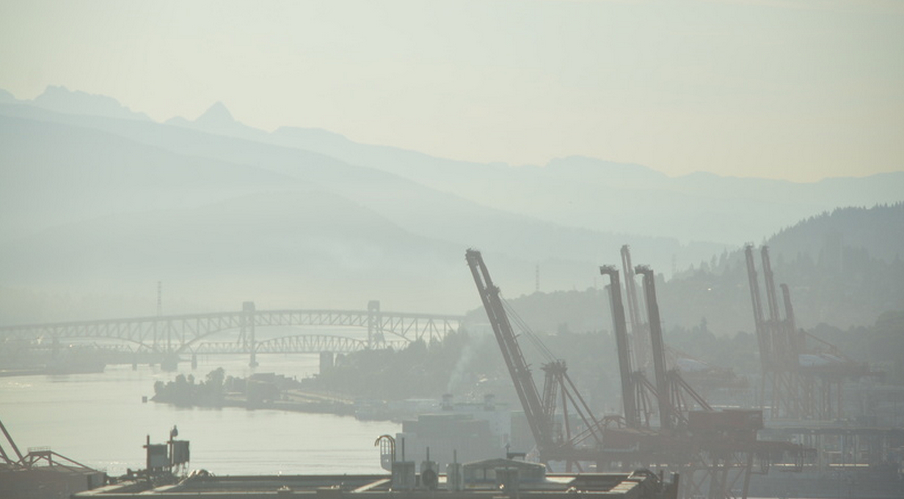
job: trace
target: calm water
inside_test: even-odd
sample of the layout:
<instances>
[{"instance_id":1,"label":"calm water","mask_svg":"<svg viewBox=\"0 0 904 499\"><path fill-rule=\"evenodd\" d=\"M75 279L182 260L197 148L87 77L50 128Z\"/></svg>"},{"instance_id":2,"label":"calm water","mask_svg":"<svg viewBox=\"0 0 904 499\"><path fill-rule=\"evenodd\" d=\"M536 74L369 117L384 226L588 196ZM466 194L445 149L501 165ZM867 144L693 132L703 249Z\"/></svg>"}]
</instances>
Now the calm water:
<instances>
[{"instance_id":1,"label":"calm water","mask_svg":"<svg viewBox=\"0 0 904 499\"><path fill-rule=\"evenodd\" d=\"M144 442L149 433L152 444L165 442L173 425L178 427L179 439L191 440L191 469L205 469L217 475L270 474L380 473L379 454L373 443L380 434L400 432L399 425L389 422L360 422L351 417L234 408L212 409L182 409L152 402L142 403L142 396L152 397L155 381L170 381L181 372L203 380L209 371L223 366L228 376L248 376L252 371L245 356L205 356L198 358L198 369L192 370L189 363L181 363L177 373L161 372L158 368L140 364L135 372L131 366L108 366L104 373L54 376L44 375L0 378L0 417L22 452L34 447L47 447L71 459L115 475L144 467ZM273 372L301 378L317 371L318 355L261 355L255 372ZM4 439L0 444L10 451Z\"/></svg>"}]
</instances>

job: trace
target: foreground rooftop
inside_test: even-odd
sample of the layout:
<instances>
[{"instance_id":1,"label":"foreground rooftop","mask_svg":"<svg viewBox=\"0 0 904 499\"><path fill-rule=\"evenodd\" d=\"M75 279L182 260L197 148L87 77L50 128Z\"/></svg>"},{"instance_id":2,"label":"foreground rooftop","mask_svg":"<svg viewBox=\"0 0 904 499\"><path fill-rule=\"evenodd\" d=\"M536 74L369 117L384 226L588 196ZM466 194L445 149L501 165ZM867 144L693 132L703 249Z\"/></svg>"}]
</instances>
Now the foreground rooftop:
<instances>
[{"instance_id":1,"label":"foreground rooftop","mask_svg":"<svg viewBox=\"0 0 904 499\"><path fill-rule=\"evenodd\" d=\"M573 499L578 495L606 498L649 499L675 499L678 483L663 483L659 477L650 472L617 473L548 474L541 480L521 480L516 472L497 474L495 480L466 481L456 485L444 474L425 485L419 475L411 486L393 488L393 476L389 474L372 475L216 476L204 473L195 474L176 483L157 486L147 480L130 480L77 494L76 498L112 499L141 498L249 499L256 498L316 497L321 499L432 498L465 499L520 497L540 499ZM515 470L515 466L495 469ZM499 463L487 463L495 467Z\"/></svg>"}]
</instances>

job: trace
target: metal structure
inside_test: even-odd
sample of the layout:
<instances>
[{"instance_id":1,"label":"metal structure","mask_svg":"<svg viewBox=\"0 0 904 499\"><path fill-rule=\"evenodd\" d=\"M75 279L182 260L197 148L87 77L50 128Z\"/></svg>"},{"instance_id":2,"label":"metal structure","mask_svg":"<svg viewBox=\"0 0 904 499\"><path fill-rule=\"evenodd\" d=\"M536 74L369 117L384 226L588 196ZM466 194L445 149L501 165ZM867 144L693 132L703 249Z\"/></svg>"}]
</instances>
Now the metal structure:
<instances>
[{"instance_id":1,"label":"metal structure","mask_svg":"<svg viewBox=\"0 0 904 499\"><path fill-rule=\"evenodd\" d=\"M639 410L636 400L632 377L633 372L629 348L624 310L621 297L621 288L618 271L612 266L601 266L600 270L601 274L610 276L610 284L608 288L614 328L616 338L617 350L621 382L622 398L626 425L630 428L636 428L640 426Z\"/></svg>"},{"instance_id":2,"label":"metal structure","mask_svg":"<svg viewBox=\"0 0 904 499\"><path fill-rule=\"evenodd\" d=\"M532 433L538 446L542 449L552 447L554 440L552 422L548 415L522 352L501 301L499 288L494 285L479 251L469 249L466 253L466 258L489 320L528 421Z\"/></svg>"},{"instance_id":3,"label":"metal structure","mask_svg":"<svg viewBox=\"0 0 904 499\"><path fill-rule=\"evenodd\" d=\"M644 375L654 371L650 324L645 317L649 315L644 306L645 300L638 300L635 267L632 262L629 245L623 245L620 252L624 279L624 290L629 313L627 317L631 324L628 343L635 372L635 385L644 391L647 398L656 398L656 389ZM707 388L711 390L724 389L746 391L747 387L745 380L737 378L730 369L712 366L664 344L664 363L666 371L678 370L680 359L690 359L700 365L707 365L708 369L702 372L688 373L677 383L681 384L687 381L692 381L696 391ZM642 403L649 400L637 399Z\"/></svg>"},{"instance_id":4,"label":"metal structure","mask_svg":"<svg viewBox=\"0 0 904 499\"><path fill-rule=\"evenodd\" d=\"M479 252L469 249L465 256L537 444L541 462L560 460L580 467L582 462L595 462L598 469L633 468L651 465L665 466L686 476L682 497L706 497L713 499L733 498L735 489L741 486L741 497L746 497L746 489L755 459L768 460L773 456L799 447L777 442L758 442L755 434L762 426L762 411L740 411L714 412L699 396L692 400L707 410L683 412L690 407L673 396L679 391L693 393L676 372L667 373L665 369L660 322L651 271L646 267L638 267L637 272L643 275L651 333L660 337L652 340L654 360L659 356L661 390L660 409L662 427L655 429L640 427L637 405L626 404L626 419L632 426L625 428L608 428L601 426L588 409L585 430L567 440L550 440L553 434L551 413L557 397L554 387L573 387L567 376L564 361L559 360L545 364L546 384L541 398L520 348L504 305ZM614 310L621 373L631 381L622 380L623 397L630 401L634 389L624 315L621 304L617 270L612 267L601 267L601 273L611 276L610 301Z\"/></svg>"},{"instance_id":5,"label":"metal structure","mask_svg":"<svg viewBox=\"0 0 904 499\"><path fill-rule=\"evenodd\" d=\"M633 349L634 364L638 370L645 370L651 368L650 350L647 339L649 335L649 326L642 318L644 314L641 304L638 299L635 277L635 268L632 263L629 245L622 245L621 252L622 268L625 281L625 288L628 307L631 323L631 334Z\"/></svg>"},{"instance_id":6,"label":"metal structure","mask_svg":"<svg viewBox=\"0 0 904 499\"><path fill-rule=\"evenodd\" d=\"M88 338L113 339L134 343L149 351L182 353L192 351L204 338L226 331L239 331L239 341L248 353L256 343L255 328L275 326L337 326L366 328L368 332L368 347L375 347L385 343L384 335L391 335L405 342L442 340L446 334L459 328L465 316L436 314L393 312L380 311L379 302L372 301L367 310L256 310L252 302L245 302L241 311L134 318L35 324L0 327L0 341L20 340L46 342L68 338Z\"/></svg>"},{"instance_id":7,"label":"metal structure","mask_svg":"<svg viewBox=\"0 0 904 499\"><path fill-rule=\"evenodd\" d=\"M14 453L16 459L13 459L6 451L2 445L0 445L0 458L4 463L11 464L15 464L17 463L22 464L26 461L15 442L3 423L0 420L0 430L2 433L11 449Z\"/></svg>"},{"instance_id":8,"label":"metal structure","mask_svg":"<svg viewBox=\"0 0 904 499\"><path fill-rule=\"evenodd\" d=\"M635 269L636 273L642 275L643 281L643 289L648 316L653 360L661 428L670 429L687 423L687 413L691 410L698 408L705 411L712 411L712 407L684 380L677 368L667 369L665 361L665 347L662 335L661 321L655 287L655 279L652 269L644 265L638 265Z\"/></svg>"},{"instance_id":9,"label":"metal structure","mask_svg":"<svg viewBox=\"0 0 904 499\"><path fill-rule=\"evenodd\" d=\"M610 276L609 294L622 380L622 391L625 402L625 428L605 428L604 445L597 458L600 466L628 468L656 463L683 474L681 497L703 497L714 499L746 496L755 463L765 467L773 458L789 453L800 457L801 447L781 442L762 442L757 439L757 431L762 428L762 411L748 410L716 411L685 382L676 368L668 369L665 360L666 347L662 337L661 319L656 295L654 274L648 266L636 266L635 273L641 275L650 335L650 354L655 373L655 386L644 378L642 371L631 372L624 311L618 272L614 266L603 266L599 271ZM656 428L641 424L639 414L647 410L648 395L657 401L660 426Z\"/></svg>"},{"instance_id":10,"label":"metal structure","mask_svg":"<svg viewBox=\"0 0 904 499\"><path fill-rule=\"evenodd\" d=\"M65 472L95 475L103 474L85 465L53 451L49 448L30 448L26 454L22 454L15 442L3 423L0 420L0 429L6 442L14 455L10 455L0 442L0 473L8 471L19 474L19 478L27 477L27 472L39 470L57 470ZM10 490L0 486L0 497L12 497L6 495ZM6 479L15 478L9 474L0 479L0 484ZM42 477L47 477L51 475L39 475L38 480Z\"/></svg>"},{"instance_id":11,"label":"metal structure","mask_svg":"<svg viewBox=\"0 0 904 499\"><path fill-rule=\"evenodd\" d=\"M668 397L670 392L669 382L665 362L665 351L662 337L661 322L655 291L655 280L652 270L646 266L637 266L634 271L643 276L643 291L648 314L648 323L650 331L651 345L654 374L660 420L660 428L669 429L673 427L675 423L671 403Z\"/></svg>"},{"instance_id":12,"label":"metal structure","mask_svg":"<svg viewBox=\"0 0 904 499\"><path fill-rule=\"evenodd\" d=\"M324 352L347 353L369 349L367 341L343 336L315 334L300 334L257 341L255 345L255 352L259 354L282 353L315 353ZM244 354L249 353L246 346L236 342L205 342L198 343L190 352L194 354ZM388 346L394 348L404 347L408 342L401 340L397 341L384 342L381 346Z\"/></svg>"},{"instance_id":13,"label":"metal structure","mask_svg":"<svg viewBox=\"0 0 904 499\"><path fill-rule=\"evenodd\" d=\"M610 307L616 339L625 423L628 428L639 428L641 424L641 406L639 401L645 400L642 393L638 393L639 386L638 377L644 375L639 371L635 372L632 367L625 315L621 292L621 287L618 269L613 266L600 266L600 274L609 276L610 282L608 289L610 301ZM648 418L646 426L649 426Z\"/></svg>"},{"instance_id":14,"label":"metal structure","mask_svg":"<svg viewBox=\"0 0 904 499\"><path fill-rule=\"evenodd\" d=\"M545 463L552 461L565 461L569 472L574 465L580 467L579 461L587 460L587 450L602 444L602 428L568 376L566 364L563 360L552 359L547 349L544 353L550 360L541 368L546 373L542 398L534 381L529 366L524 357L500 295L500 289L495 286L479 251L470 248L466 253L466 259L475 283L517 393L539 452L541 461ZM555 416L557 407L561 407L564 430L560 434L555 427ZM569 409L573 410L583 423L581 431L571 427L571 416Z\"/></svg>"},{"instance_id":15,"label":"metal structure","mask_svg":"<svg viewBox=\"0 0 904 499\"><path fill-rule=\"evenodd\" d=\"M768 405L770 417L795 420L833 420L842 418L842 389L844 380L872 374L866 365L856 363L842 354L832 345L797 329L789 288L785 283L781 285L784 316L780 307L767 246L763 246L760 251L766 295L768 318L764 314L758 279L754 261L753 245L749 244L744 247L754 319L762 370L759 399L764 410ZM812 365L801 364L804 357L813 359ZM806 339L814 340L814 348L808 348Z\"/></svg>"},{"instance_id":16,"label":"metal structure","mask_svg":"<svg viewBox=\"0 0 904 499\"><path fill-rule=\"evenodd\" d=\"M766 409L766 385L770 386L771 399L768 405L772 417L798 418L802 416L800 401L800 387L798 381L796 365L801 352L796 350L788 351L788 347L796 347L796 342L788 341L787 324L781 320L771 267L767 248L763 247L761 253L768 310L769 314L768 319L764 314L758 279L754 261L753 245L745 245L745 254L750 292L762 371L760 393L761 408ZM790 302L790 296L785 299L786 307Z\"/></svg>"}]
</instances>

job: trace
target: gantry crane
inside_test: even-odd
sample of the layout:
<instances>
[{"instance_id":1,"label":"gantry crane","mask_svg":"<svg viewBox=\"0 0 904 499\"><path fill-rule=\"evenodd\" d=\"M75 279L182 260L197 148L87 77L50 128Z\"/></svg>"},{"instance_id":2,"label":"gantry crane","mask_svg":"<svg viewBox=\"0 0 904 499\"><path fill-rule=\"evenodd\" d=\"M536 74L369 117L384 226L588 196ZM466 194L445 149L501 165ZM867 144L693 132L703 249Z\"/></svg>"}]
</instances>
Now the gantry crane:
<instances>
[{"instance_id":1,"label":"gantry crane","mask_svg":"<svg viewBox=\"0 0 904 499\"><path fill-rule=\"evenodd\" d=\"M763 372L767 372L770 368L771 350L770 336L764 320L759 286L755 266L753 252L753 246L749 244L745 246L745 257L748 274L748 280L753 310L755 329L760 355L760 360Z\"/></svg>"},{"instance_id":2,"label":"gantry crane","mask_svg":"<svg viewBox=\"0 0 904 499\"><path fill-rule=\"evenodd\" d=\"M652 269L645 265L637 265L634 272L642 276L643 290L648 316L648 322L650 331L651 347L656 385L661 428L670 429L687 422L687 412L693 409L695 405L705 411L712 411L712 407L683 379L677 368L667 369L665 361L665 346L663 340L660 313L655 287L655 279Z\"/></svg>"},{"instance_id":3,"label":"gantry crane","mask_svg":"<svg viewBox=\"0 0 904 499\"><path fill-rule=\"evenodd\" d=\"M771 336L773 380L773 406L781 413L793 418L801 417L800 388L798 377L799 352L794 350L794 343L791 339L794 330L789 330L787 321L781 318L773 273L767 246L762 246L761 251L761 258L769 313L768 328ZM789 296L784 305L791 303Z\"/></svg>"},{"instance_id":4,"label":"gantry crane","mask_svg":"<svg viewBox=\"0 0 904 499\"><path fill-rule=\"evenodd\" d=\"M499 289L495 286L479 251L468 249L466 259L537 445L541 462L564 461L569 465L595 461L599 470L607 464L619 463L622 467L632 465L664 465L688 478L684 486L684 497L706 496L715 499L732 497L732 489L743 479L742 497L745 497L754 455L772 455L799 448L780 442L760 442L756 440L756 430L762 427L762 411L724 411L716 413L697 395L694 401L705 410L683 413L689 407L676 395L681 391L693 393L676 372L665 372L661 327L652 270L640 265L635 270L644 277L644 289L651 333L653 359L660 367L657 381L664 388L656 391L659 396L662 428L605 428L596 420L568 377L564 361L554 360L543 365L546 381L541 397L519 344ZM600 269L614 280L610 289L619 346L620 371L631 379L630 355L617 271L610 267ZM570 402L586 427L572 436L567 410ZM564 435L556 432L554 419L556 402L560 395L563 407ZM638 420L638 409L628 409L626 420ZM630 400L631 382L622 385L623 396ZM512 314L522 328L526 327ZM604 443L603 431L608 432Z\"/></svg>"},{"instance_id":5,"label":"gantry crane","mask_svg":"<svg viewBox=\"0 0 904 499\"><path fill-rule=\"evenodd\" d=\"M503 356L536 443L540 449L552 447L554 441L552 422L548 417L540 396L501 301L499 288L494 285L479 251L469 249L466 253L466 258L495 336Z\"/></svg>"},{"instance_id":6,"label":"gantry crane","mask_svg":"<svg viewBox=\"0 0 904 499\"><path fill-rule=\"evenodd\" d=\"M647 339L649 334L647 325L642 319L643 311L637 295L634 269L631 258L629 245L623 245L620 250L627 303L631 321L632 352L636 369L643 370L650 368L650 355Z\"/></svg>"},{"instance_id":7,"label":"gantry crane","mask_svg":"<svg viewBox=\"0 0 904 499\"><path fill-rule=\"evenodd\" d=\"M670 392L665 361L664 343L662 338L661 321L655 291L655 282L652 270L647 266L640 265L635 267L635 272L642 275L643 289L648 315L648 323L650 331L651 348L660 420L660 428L669 429L674 426L672 407L668 397Z\"/></svg>"},{"instance_id":8,"label":"gantry crane","mask_svg":"<svg viewBox=\"0 0 904 499\"><path fill-rule=\"evenodd\" d=\"M621 292L619 272L613 265L600 266L600 274L609 276L611 284L607 287L609 293L611 314L615 333L622 389L625 423L626 427L635 429L643 427L649 429L652 410L651 398L658 399L657 390L647 378L642 367L632 364L631 347L632 343L628 339L626 320ZM627 246L623 246L622 254L624 259ZM629 286L626 280L626 289L633 289ZM629 254L626 262L631 263ZM634 330L641 331L646 328ZM635 324L639 322L635 319Z\"/></svg>"},{"instance_id":9,"label":"gantry crane","mask_svg":"<svg viewBox=\"0 0 904 499\"><path fill-rule=\"evenodd\" d=\"M744 247L755 323L760 352L762 371L760 390L761 407L766 404L765 389L767 383L771 385L771 400L770 405L772 417L796 419L807 416L813 416L807 408L808 404L800 402L807 394L799 375L799 356L802 352L802 345L796 336L790 293L786 285L782 285L785 319L782 319L768 249L765 245L760 249L767 304L769 315L767 320L763 313L758 280L753 257L753 246L749 244Z\"/></svg>"},{"instance_id":10,"label":"gantry crane","mask_svg":"<svg viewBox=\"0 0 904 499\"><path fill-rule=\"evenodd\" d=\"M577 448L589 440L599 445L602 441L602 428L568 376L566 364L563 360L552 359L541 367L545 374L544 391L541 397L520 347L500 294L500 289L494 285L480 252L470 248L466 253L466 258L478 291L523 409L540 454L540 460L547 464L551 461L566 461L569 472L571 467L583 460ZM564 433L558 433L555 428L555 414L559 400L562 406ZM569 406L583 422L583 430L572 433ZM546 350L547 357L551 357L550 353Z\"/></svg>"},{"instance_id":11,"label":"gantry crane","mask_svg":"<svg viewBox=\"0 0 904 499\"><path fill-rule=\"evenodd\" d=\"M621 466L659 464L683 475L681 497L703 497L724 499L734 497L734 490L741 489L740 498L746 496L755 456L800 455L801 447L781 442L763 442L757 440L756 433L762 426L762 411L736 410L716 411L685 382L676 368L666 369L665 352L653 271L647 266L636 266L634 272L641 275L650 335L651 354L656 384L655 389L648 381L646 390L657 400L660 418L660 428L630 426L637 410L638 393L630 394L624 380L622 386L627 429L607 428L605 446L600 455ZM625 319L617 270L612 266L603 266L599 271L610 276L610 300L622 377L631 369L627 348ZM636 390L643 377L640 371L629 377Z\"/></svg>"},{"instance_id":12,"label":"gantry crane","mask_svg":"<svg viewBox=\"0 0 904 499\"><path fill-rule=\"evenodd\" d=\"M639 387L646 383L652 388L645 394L655 398L655 390L647 379L641 375L653 371L651 347L651 336L649 323L643 317L649 314L644 311L644 301L638 299L635 278L635 268L632 264L630 249L628 245L623 245L620 250L627 307L631 324L629 345L636 378L640 375L642 379L635 379L635 385ZM717 386L727 388L736 388L747 384L739 383L730 369L710 367L711 372L697 374L698 380L710 386ZM678 358L690 358L702 364L707 364L671 347L664 345L665 364L667 372L678 368ZM643 402L642 398L637 401Z\"/></svg>"},{"instance_id":13,"label":"gantry crane","mask_svg":"<svg viewBox=\"0 0 904 499\"><path fill-rule=\"evenodd\" d=\"M655 398L659 407L660 421L661 428L670 429L677 423L687 421L682 413L690 409L682 396L682 392L688 393L702 409L711 410L707 402L683 380L676 369L668 370L665 361L665 347L659 322L658 303L655 296L655 285L651 282L644 281L644 290L651 324L657 325L650 328L653 360L657 385L654 387L646 378L642 370L635 371L632 367L623 302L621 296L621 287L618 269L611 265L599 267L601 274L610 276L609 292L611 312L615 334L620 373L625 422L628 428L639 428L642 422L640 415L646 416L646 427L649 427L647 396ZM653 273L647 266L637 266L636 271L645 277ZM623 247L622 255L624 260L626 247Z\"/></svg>"},{"instance_id":14,"label":"gantry crane","mask_svg":"<svg viewBox=\"0 0 904 499\"><path fill-rule=\"evenodd\" d=\"M621 288L618 270L612 265L600 266L601 274L609 276L610 280L609 292L610 306L616 340L625 421L627 428L638 428L641 424L638 404L631 361L624 309L621 296Z\"/></svg>"},{"instance_id":15,"label":"gantry crane","mask_svg":"<svg viewBox=\"0 0 904 499\"><path fill-rule=\"evenodd\" d=\"M865 364L858 364L843 355L832 345L816 337L796 330L795 318L788 286L781 283L784 318L782 318L767 246L760 249L769 317L764 317L753 253L753 245L748 243L745 247L745 253L754 319L760 352L762 372L760 390L761 408L766 405L766 385L770 386L770 414L774 418L817 420L841 419L842 415L842 382L845 377L853 377L874 375ZM825 366L807 368L800 364L801 355L807 353L806 341L808 337L825 346L832 355Z\"/></svg>"}]
</instances>

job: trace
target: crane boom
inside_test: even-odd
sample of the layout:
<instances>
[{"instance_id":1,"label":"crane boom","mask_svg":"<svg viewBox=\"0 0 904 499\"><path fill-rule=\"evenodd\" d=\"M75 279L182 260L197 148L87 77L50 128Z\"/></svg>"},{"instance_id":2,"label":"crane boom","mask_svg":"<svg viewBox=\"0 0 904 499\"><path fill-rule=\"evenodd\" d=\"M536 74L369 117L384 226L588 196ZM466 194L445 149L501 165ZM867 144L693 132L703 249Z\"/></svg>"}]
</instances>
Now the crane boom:
<instances>
[{"instance_id":1,"label":"crane boom","mask_svg":"<svg viewBox=\"0 0 904 499\"><path fill-rule=\"evenodd\" d=\"M622 299L619 272L613 265L600 266L601 274L608 275L610 279L609 294L618 355L625 420L628 428L636 428L640 426L639 414L635 394L635 388L632 384L632 369L629 348L625 315Z\"/></svg>"},{"instance_id":2,"label":"crane boom","mask_svg":"<svg viewBox=\"0 0 904 499\"><path fill-rule=\"evenodd\" d=\"M777 329L781 320L779 310L773 272L771 268L768 247L764 245L761 249L761 254L764 278L766 290L768 310L769 310L769 317L773 327Z\"/></svg>"},{"instance_id":3,"label":"crane boom","mask_svg":"<svg viewBox=\"0 0 904 499\"><path fill-rule=\"evenodd\" d=\"M771 353L771 357L774 367L785 367L785 358L788 352L789 345L787 340L785 328L781 316L778 304L778 300L774 278L767 246L762 246L761 251L762 263L768 308L769 312L768 330L770 331Z\"/></svg>"},{"instance_id":4,"label":"crane boom","mask_svg":"<svg viewBox=\"0 0 904 499\"><path fill-rule=\"evenodd\" d=\"M759 350L761 363L764 374L767 372L771 364L772 357L771 344L769 333L766 327L764 319L761 299L753 255L753 246L749 244L745 246L745 255L748 273L748 279L755 323L755 327Z\"/></svg>"},{"instance_id":5,"label":"crane boom","mask_svg":"<svg viewBox=\"0 0 904 499\"><path fill-rule=\"evenodd\" d=\"M467 249L466 258L489 320L523 408L536 443L541 450L553 447L552 423L546 416L546 409L542 402L528 365L525 360L501 300L499 288L494 285L479 250Z\"/></svg>"},{"instance_id":6,"label":"crane boom","mask_svg":"<svg viewBox=\"0 0 904 499\"><path fill-rule=\"evenodd\" d=\"M626 299L631 322L631 335L633 338L633 351L635 364L638 370L642 370L649 367L649 354L646 341L646 329L643 321L641 317L642 313L637 295L634 270L631 259L630 249L628 245L622 245L621 250L622 267L625 279L625 285Z\"/></svg>"},{"instance_id":7,"label":"crane boom","mask_svg":"<svg viewBox=\"0 0 904 499\"><path fill-rule=\"evenodd\" d=\"M789 339L791 343L793 353L796 361L797 357L803 350L802 340L797 333L794 313L789 290L788 285L783 283L780 286L782 290L785 310L786 324L789 334Z\"/></svg>"},{"instance_id":8,"label":"crane boom","mask_svg":"<svg viewBox=\"0 0 904 499\"><path fill-rule=\"evenodd\" d=\"M770 322L772 333L772 340L773 360L783 369L793 369L799 360L794 350L796 344L793 324L789 327L789 321L793 321L793 310L791 306L789 290L786 285L782 284L782 288L786 317L783 321L781 317L775 283L767 246L763 246L761 252L770 312Z\"/></svg>"},{"instance_id":9,"label":"crane boom","mask_svg":"<svg viewBox=\"0 0 904 499\"><path fill-rule=\"evenodd\" d=\"M24 463L25 459L21 453L15 442L1 421L0 422L0 429L14 452L18 460L13 461L11 457L7 455L2 446L0 446L0 458L8 464Z\"/></svg>"},{"instance_id":10,"label":"crane boom","mask_svg":"<svg viewBox=\"0 0 904 499\"><path fill-rule=\"evenodd\" d=\"M654 274L649 266L637 265L634 272L642 275L643 289L648 315L654 372L660 417L660 426L664 429L671 429L673 425L671 410L671 402L669 398L669 382L666 368L660 316L656 295Z\"/></svg>"}]
</instances>

